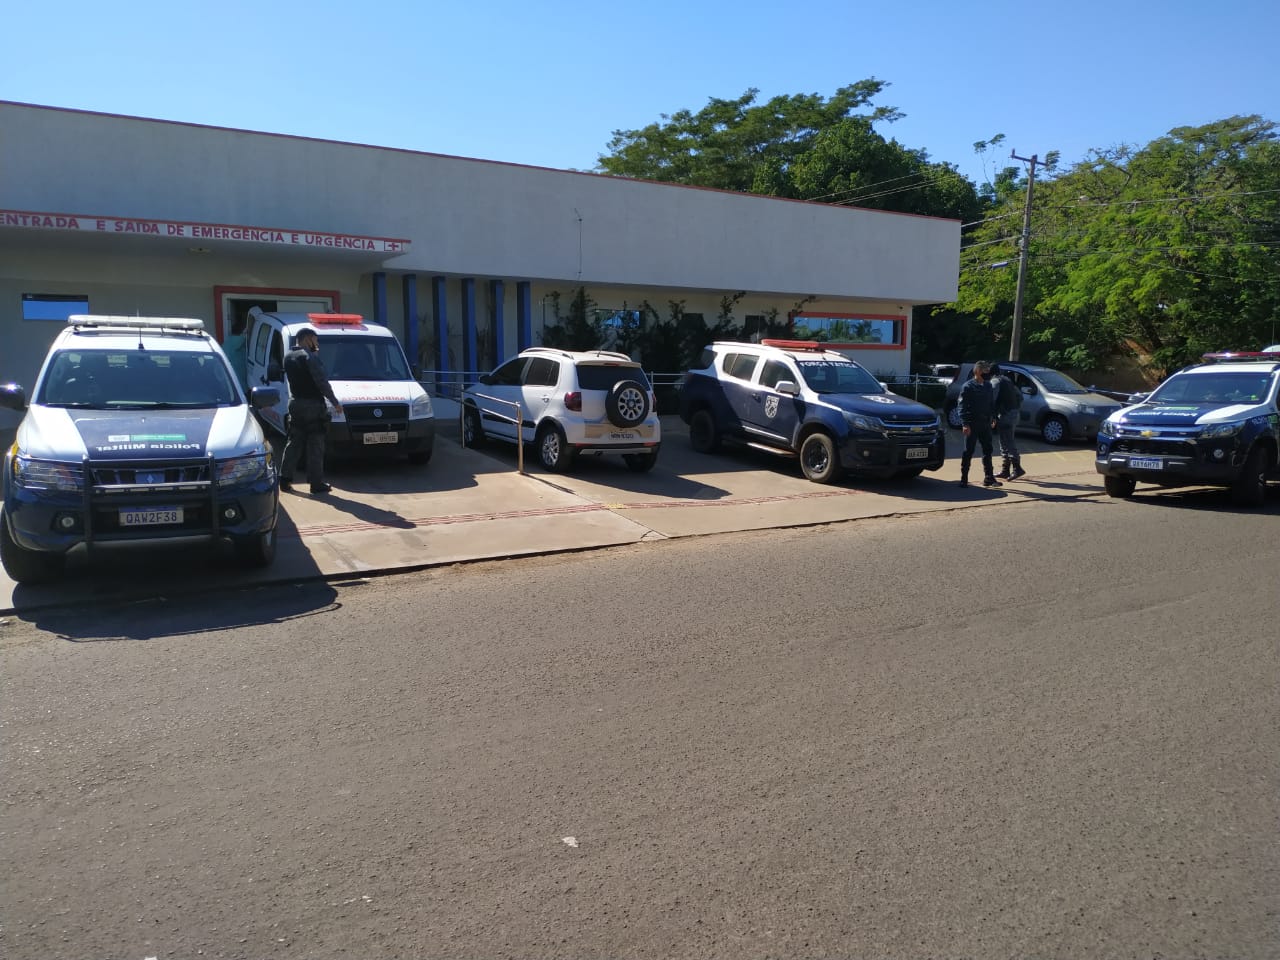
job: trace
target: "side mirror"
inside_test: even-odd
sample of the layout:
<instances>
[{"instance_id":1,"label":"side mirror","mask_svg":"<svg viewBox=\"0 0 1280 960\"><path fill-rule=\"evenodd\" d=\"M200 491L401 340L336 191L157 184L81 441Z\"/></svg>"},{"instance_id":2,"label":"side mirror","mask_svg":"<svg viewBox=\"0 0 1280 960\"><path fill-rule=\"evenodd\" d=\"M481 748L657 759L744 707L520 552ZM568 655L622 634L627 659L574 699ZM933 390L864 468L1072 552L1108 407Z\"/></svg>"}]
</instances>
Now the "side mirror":
<instances>
[{"instance_id":1,"label":"side mirror","mask_svg":"<svg viewBox=\"0 0 1280 960\"><path fill-rule=\"evenodd\" d=\"M1144 402L1148 397L1150 393L1141 392L1130 394L1127 399L1127 403L1130 405L1135 405Z\"/></svg>"},{"instance_id":2,"label":"side mirror","mask_svg":"<svg viewBox=\"0 0 1280 960\"><path fill-rule=\"evenodd\" d=\"M479 383L485 385L492 385L494 382L493 378L490 374L482 374L479 378Z\"/></svg>"},{"instance_id":3,"label":"side mirror","mask_svg":"<svg viewBox=\"0 0 1280 960\"><path fill-rule=\"evenodd\" d=\"M792 396L798 396L800 391L796 382L789 380L780 380L775 385L774 389L780 393Z\"/></svg>"},{"instance_id":4,"label":"side mirror","mask_svg":"<svg viewBox=\"0 0 1280 960\"><path fill-rule=\"evenodd\" d=\"M416 381L421 382L423 378L421 364L414 363L410 365L411 376Z\"/></svg>"},{"instance_id":5,"label":"side mirror","mask_svg":"<svg viewBox=\"0 0 1280 960\"><path fill-rule=\"evenodd\" d=\"M270 381L277 382L283 380L283 372L282 368L279 364L273 363L267 367L267 376Z\"/></svg>"},{"instance_id":6,"label":"side mirror","mask_svg":"<svg viewBox=\"0 0 1280 960\"><path fill-rule=\"evenodd\" d=\"M253 408L260 409L276 406L280 403L280 394L278 388L272 387L254 387L250 393L250 403Z\"/></svg>"},{"instance_id":7,"label":"side mirror","mask_svg":"<svg viewBox=\"0 0 1280 960\"><path fill-rule=\"evenodd\" d=\"M23 387L15 383L0 384L0 406L21 412L26 410L27 406L25 391Z\"/></svg>"},{"instance_id":8,"label":"side mirror","mask_svg":"<svg viewBox=\"0 0 1280 960\"><path fill-rule=\"evenodd\" d=\"M1021 388L1022 393L1027 396L1034 396L1038 393L1036 387L1031 385L1026 385Z\"/></svg>"}]
</instances>

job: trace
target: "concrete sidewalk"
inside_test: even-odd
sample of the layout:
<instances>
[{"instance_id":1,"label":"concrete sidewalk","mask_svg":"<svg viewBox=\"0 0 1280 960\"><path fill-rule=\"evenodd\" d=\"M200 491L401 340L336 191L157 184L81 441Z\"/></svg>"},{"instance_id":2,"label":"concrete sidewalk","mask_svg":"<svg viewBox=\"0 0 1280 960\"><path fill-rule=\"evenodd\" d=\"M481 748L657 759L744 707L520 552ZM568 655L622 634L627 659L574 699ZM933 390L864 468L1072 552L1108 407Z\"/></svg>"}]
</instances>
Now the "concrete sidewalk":
<instances>
[{"instance_id":1,"label":"concrete sidewalk","mask_svg":"<svg viewBox=\"0 0 1280 960\"><path fill-rule=\"evenodd\" d=\"M663 446L658 464L649 474L631 474L618 457L580 458L571 474L549 474L526 455L526 475L518 474L515 446L494 444L478 451L462 448L450 405L441 402L435 456L425 468L402 463L337 465L330 471L331 495L281 494L279 556L268 570L238 569L229 552L150 545L103 550L91 560L73 554L64 581L39 587L17 586L0 574L0 614L58 605L157 597L202 590L323 578L335 580L463 562L603 547L656 539L818 524L1039 499L1079 498L1101 494L1090 446L1051 447L1020 437L1027 478L998 488L959 488L958 432L949 435L949 459L942 469L906 483L850 480L826 487L804 481L794 460L743 449L702 456L690 449L685 425L676 417L663 417Z\"/></svg>"}]
</instances>

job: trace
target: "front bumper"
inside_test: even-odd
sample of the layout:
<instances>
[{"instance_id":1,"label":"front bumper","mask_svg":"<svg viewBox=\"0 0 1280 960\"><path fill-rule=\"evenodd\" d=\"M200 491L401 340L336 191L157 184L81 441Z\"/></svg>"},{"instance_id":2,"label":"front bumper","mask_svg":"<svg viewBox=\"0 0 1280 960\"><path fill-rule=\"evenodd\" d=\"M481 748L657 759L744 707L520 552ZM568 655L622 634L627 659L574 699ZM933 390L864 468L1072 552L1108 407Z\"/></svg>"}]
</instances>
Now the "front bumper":
<instances>
[{"instance_id":1,"label":"front bumper","mask_svg":"<svg viewBox=\"0 0 1280 960\"><path fill-rule=\"evenodd\" d=\"M932 471L939 469L945 461L945 435L941 429L916 436L896 436L887 438L881 435L857 433L848 435L838 444L841 467L851 472L869 476L891 476L904 470L920 468Z\"/></svg>"},{"instance_id":2,"label":"front bumper","mask_svg":"<svg viewBox=\"0 0 1280 960\"><path fill-rule=\"evenodd\" d=\"M7 481L5 485L5 511L15 543L28 550L62 554L81 544L91 547L104 543L202 539L215 540L248 537L272 530L276 524L278 496L274 470L252 483L231 486L194 482L107 489L104 485L87 484L83 492L34 490ZM124 527L121 510L153 510L181 508L182 522Z\"/></svg>"},{"instance_id":3,"label":"front bumper","mask_svg":"<svg viewBox=\"0 0 1280 960\"><path fill-rule=\"evenodd\" d=\"M382 424L363 422L337 421L330 424L326 437L326 448L330 453L347 457L403 455L430 451L433 447L435 432L435 418L425 418ZM396 435L394 442L386 439L392 434Z\"/></svg>"},{"instance_id":4,"label":"front bumper","mask_svg":"<svg viewBox=\"0 0 1280 960\"><path fill-rule=\"evenodd\" d=\"M1235 438L1177 441L1123 437L1121 438L1098 438L1095 462L1096 471L1101 475L1126 478L1159 485L1174 486L1199 484L1221 486L1231 485L1242 469L1244 453Z\"/></svg>"}]
</instances>

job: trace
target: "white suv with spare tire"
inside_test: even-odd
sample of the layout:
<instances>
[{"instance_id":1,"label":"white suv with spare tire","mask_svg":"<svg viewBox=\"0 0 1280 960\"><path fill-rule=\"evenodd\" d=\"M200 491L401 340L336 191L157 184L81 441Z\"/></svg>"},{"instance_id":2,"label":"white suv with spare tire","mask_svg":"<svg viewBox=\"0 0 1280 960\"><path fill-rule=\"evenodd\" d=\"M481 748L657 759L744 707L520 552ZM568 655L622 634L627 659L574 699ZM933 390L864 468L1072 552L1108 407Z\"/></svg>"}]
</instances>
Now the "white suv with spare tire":
<instances>
[{"instance_id":1,"label":"white suv with spare tire","mask_svg":"<svg viewBox=\"0 0 1280 960\"><path fill-rule=\"evenodd\" d=\"M652 386L640 365L625 354L607 351L573 351L544 347L529 348L465 389L462 400L462 425L464 444L474 448L487 439L534 443L540 463L550 471L567 471L579 455L621 454L629 470L644 473L656 463L662 437Z\"/></svg>"}]
</instances>

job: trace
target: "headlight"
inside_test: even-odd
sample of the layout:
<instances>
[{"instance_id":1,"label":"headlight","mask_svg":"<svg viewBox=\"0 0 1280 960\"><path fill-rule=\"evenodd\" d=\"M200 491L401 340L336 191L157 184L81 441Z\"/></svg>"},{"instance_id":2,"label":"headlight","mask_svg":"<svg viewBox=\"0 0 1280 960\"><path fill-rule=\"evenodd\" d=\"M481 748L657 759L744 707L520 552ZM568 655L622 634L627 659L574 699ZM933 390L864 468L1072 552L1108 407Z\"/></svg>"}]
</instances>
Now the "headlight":
<instances>
[{"instance_id":1,"label":"headlight","mask_svg":"<svg viewBox=\"0 0 1280 960\"><path fill-rule=\"evenodd\" d=\"M882 423L879 419L862 415L850 413L845 414L847 420L854 428L878 433L883 432L884 427Z\"/></svg>"},{"instance_id":2,"label":"headlight","mask_svg":"<svg viewBox=\"0 0 1280 960\"><path fill-rule=\"evenodd\" d=\"M1207 425L1201 429L1200 434L1201 438L1209 438L1226 437L1231 436L1239 432L1244 427L1245 421L1234 421Z\"/></svg>"},{"instance_id":3,"label":"headlight","mask_svg":"<svg viewBox=\"0 0 1280 960\"><path fill-rule=\"evenodd\" d=\"M15 482L26 489L80 492L83 488L83 466L75 464L31 458L18 454L13 457L13 473Z\"/></svg>"},{"instance_id":4,"label":"headlight","mask_svg":"<svg viewBox=\"0 0 1280 960\"><path fill-rule=\"evenodd\" d=\"M417 398L412 401L410 409L410 418L413 419L433 418L433 410L430 396L424 393L422 396Z\"/></svg>"},{"instance_id":5,"label":"headlight","mask_svg":"<svg viewBox=\"0 0 1280 960\"><path fill-rule=\"evenodd\" d=\"M1120 436L1121 422L1116 420L1108 419L1103 421L1098 430L1098 437L1112 438Z\"/></svg>"},{"instance_id":6,"label":"headlight","mask_svg":"<svg viewBox=\"0 0 1280 960\"><path fill-rule=\"evenodd\" d=\"M235 485L252 482L265 476L268 470L270 459L268 455L260 454L249 455L220 462L217 467L217 481L219 486Z\"/></svg>"}]
</instances>

